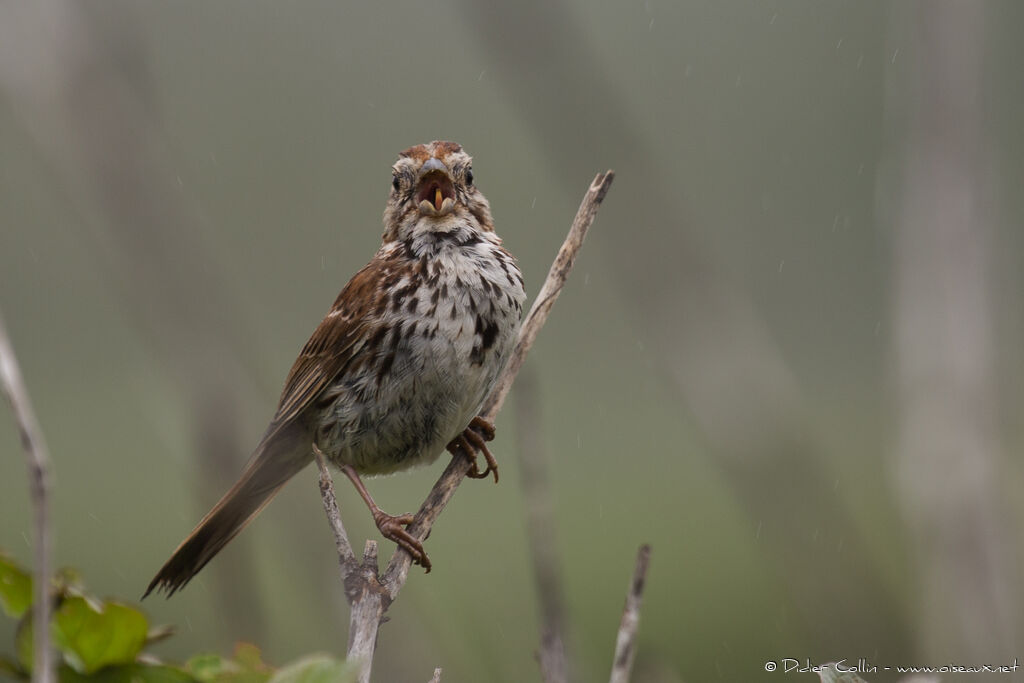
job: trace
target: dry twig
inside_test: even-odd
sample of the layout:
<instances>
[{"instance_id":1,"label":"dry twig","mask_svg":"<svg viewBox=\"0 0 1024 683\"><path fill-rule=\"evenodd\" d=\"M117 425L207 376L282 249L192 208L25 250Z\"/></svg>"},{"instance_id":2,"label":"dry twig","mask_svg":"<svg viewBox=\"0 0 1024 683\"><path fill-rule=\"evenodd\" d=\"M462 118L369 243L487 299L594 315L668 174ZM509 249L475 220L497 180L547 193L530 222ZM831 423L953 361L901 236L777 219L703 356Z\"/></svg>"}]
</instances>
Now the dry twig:
<instances>
[{"instance_id":1,"label":"dry twig","mask_svg":"<svg viewBox=\"0 0 1024 683\"><path fill-rule=\"evenodd\" d=\"M616 647L610 679L610 683L628 683L636 651L636 639L639 622L639 612L650 559L651 546L644 544L639 548L634 572L625 604L616 641Z\"/></svg>"},{"instance_id":2,"label":"dry twig","mask_svg":"<svg viewBox=\"0 0 1024 683\"><path fill-rule=\"evenodd\" d=\"M357 562L342 521L333 488L333 482L327 464L326 457L315 443L312 448L319 471L319 484L325 512L335 537L336 547L343 572L346 576L354 571L357 566Z\"/></svg>"},{"instance_id":3,"label":"dry twig","mask_svg":"<svg viewBox=\"0 0 1024 683\"><path fill-rule=\"evenodd\" d=\"M11 405L18 427L28 466L31 497L34 513L34 556L33 640L34 644L33 669L35 682L50 683L55 679L49 627L51 607L48 593L52 542L49 517L50 464L49 453L34 413L28 393L22 378L19 366L1 316L0 317L0 383Z\"/></svg>"},{"instance_id":4,"label":"dry twig","mask_svg":"<svg viewBox=\"0 0 1024 683\"><path fill-rule=\"evenodd\" d=\"M377 634L383 616L407 580L412 557L401 548L396 549L383 575L378 574L376 544L368 541L362 565L355 571L346 559L342 546L350 547L340 522L329 473L321 468L321 489L327 514L335 531L346 594L352 608L347 658L363 662L358 682L368 683ZM524 320L515 349L505 370L481 409L481 417L492 422L501 407L521 366L539 331L545 322L571 271L578 252L615 175L611 170L596 175L583 199L567 236L532 307ZM472 463L466 458L453 457L406 530L418 539L424 541L439 516L470 469Z\"/></svg>"}]
</instances>

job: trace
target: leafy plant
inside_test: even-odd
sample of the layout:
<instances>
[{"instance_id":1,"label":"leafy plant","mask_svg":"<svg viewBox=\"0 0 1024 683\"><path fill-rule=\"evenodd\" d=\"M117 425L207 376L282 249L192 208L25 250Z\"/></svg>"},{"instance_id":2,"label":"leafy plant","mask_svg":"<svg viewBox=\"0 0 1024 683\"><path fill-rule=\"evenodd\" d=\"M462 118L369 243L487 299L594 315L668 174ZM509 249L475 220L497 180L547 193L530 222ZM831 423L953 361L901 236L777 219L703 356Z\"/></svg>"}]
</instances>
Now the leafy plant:
<instances>
[{"instance_id":1,"label":"leafy plant","mask_svg":"<svg viewBox=\"0 0 1024 683\"><path fill-rule=\"evenodd\" d=\"M327 683L355 681L355 668L328 655L310 655L278 670L263 661L259 647L239 642L231 658L215 654L197 654L182 665L166 663L145 651L146 647L173 634L173 627L151 625L145 613L136 605L121 600L103 600L85 592L77 572L62 569L52 580L51 595L55 605L49 628L58 657L58 676L60 683ZM31 574L0 550L0 611L17 621L13 656L0 655L0 676L16 680L29 680L33 665L32 606L33 599Z\"/></svg>"}]
</instances>

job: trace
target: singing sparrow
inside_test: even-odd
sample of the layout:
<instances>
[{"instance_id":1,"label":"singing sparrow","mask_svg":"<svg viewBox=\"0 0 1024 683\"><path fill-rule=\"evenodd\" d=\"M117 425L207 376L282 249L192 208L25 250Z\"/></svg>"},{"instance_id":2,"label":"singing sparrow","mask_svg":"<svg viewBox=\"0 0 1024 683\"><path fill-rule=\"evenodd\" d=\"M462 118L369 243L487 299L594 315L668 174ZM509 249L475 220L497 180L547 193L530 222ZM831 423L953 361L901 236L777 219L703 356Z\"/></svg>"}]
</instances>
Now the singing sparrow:
<instances>
[{"instance_id":1,"label":"singing sparrow","mask_svg":"<svg viewBox=\"0 0 1024 683\"><path fill-rule=\"evenodd\" d=\"M176 592L204 567L265 506L289 479L311 462L316 447L350 478L369 508L381 533L409 552L414 560L429 570L431 564L420 542L405 531L412 515L391 516L378 509L358 476L386 474L435 461L444 449L473 458L475 446L489 462L482 471L474 465L470 477L497 476L496 464L483 443L493 437L493 427L476 415L507 361L518 334L525 295L521 271L495 233L488 202L474 184L471 159L457 143L436 141L404 150L395 164L384 219L383 243L371 261L348 282L297 358L288 375L276 413L237 482L178 547L147 588Z\"/></svg>"}]
</instances>

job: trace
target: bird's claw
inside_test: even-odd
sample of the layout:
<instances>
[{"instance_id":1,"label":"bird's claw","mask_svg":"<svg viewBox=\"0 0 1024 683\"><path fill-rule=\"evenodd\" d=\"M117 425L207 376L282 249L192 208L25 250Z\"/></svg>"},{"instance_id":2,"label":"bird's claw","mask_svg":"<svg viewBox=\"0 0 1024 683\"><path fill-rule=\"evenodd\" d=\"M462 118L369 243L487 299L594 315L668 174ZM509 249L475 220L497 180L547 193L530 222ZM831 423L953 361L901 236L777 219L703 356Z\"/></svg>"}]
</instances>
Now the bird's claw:
<instances>
[{"instance_id":1,"label":"bird's claw","mask_svg":"<svg viewBox=\"0 0 1024 683\"><path fill-rule=\"evenodd\" d=\"M396 544L410 554L414 564L420 565L429 573L431 569L431 563L421 542L411 535L405 527L413 523L415 518L413 514L391 515L377 509L373 514L374 521L378 529L383 536Z\"/></svg>"},{"instance_id":2,"label":"bird's claw","mask_svg":"<svg viewBox=\"0 0 1024 683\"><path fill-rule=\"evenodd\" d=\"M493 473L496 484L499 478L497 461L487 447L486 442L493 440L495 435L494 425L478 416L473 419L468 427L459 435L449 443L448 450L454 455L462 454L471 462L471 468L465 476L476 479L482 479ZM477 458L478 453L483 455L488 466L483 470L479 469Z\"/></svg>"}]
</instances>

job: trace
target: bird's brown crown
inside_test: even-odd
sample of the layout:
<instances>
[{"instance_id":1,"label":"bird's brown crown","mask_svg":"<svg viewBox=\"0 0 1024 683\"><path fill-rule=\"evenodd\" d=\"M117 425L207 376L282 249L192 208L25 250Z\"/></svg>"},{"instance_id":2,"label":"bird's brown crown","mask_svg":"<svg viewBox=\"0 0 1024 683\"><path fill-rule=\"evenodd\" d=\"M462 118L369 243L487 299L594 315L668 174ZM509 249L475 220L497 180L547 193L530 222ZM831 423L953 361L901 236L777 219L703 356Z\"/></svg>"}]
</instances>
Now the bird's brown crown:
<instances>
[{"instance_id":1,"label":"bird's brown crown","mask_svg":"<svg viewBox=\"0 0 1024 683\"><path fill-rule=\"evenodd\" d=\"M413 159L421 164L433 157L443 158L450 154L462 152L462 147L458 143L447 141L434 141L429 143L416 145L408 148L400 153L400 157Z\"/></svg>"}]
</instances>

